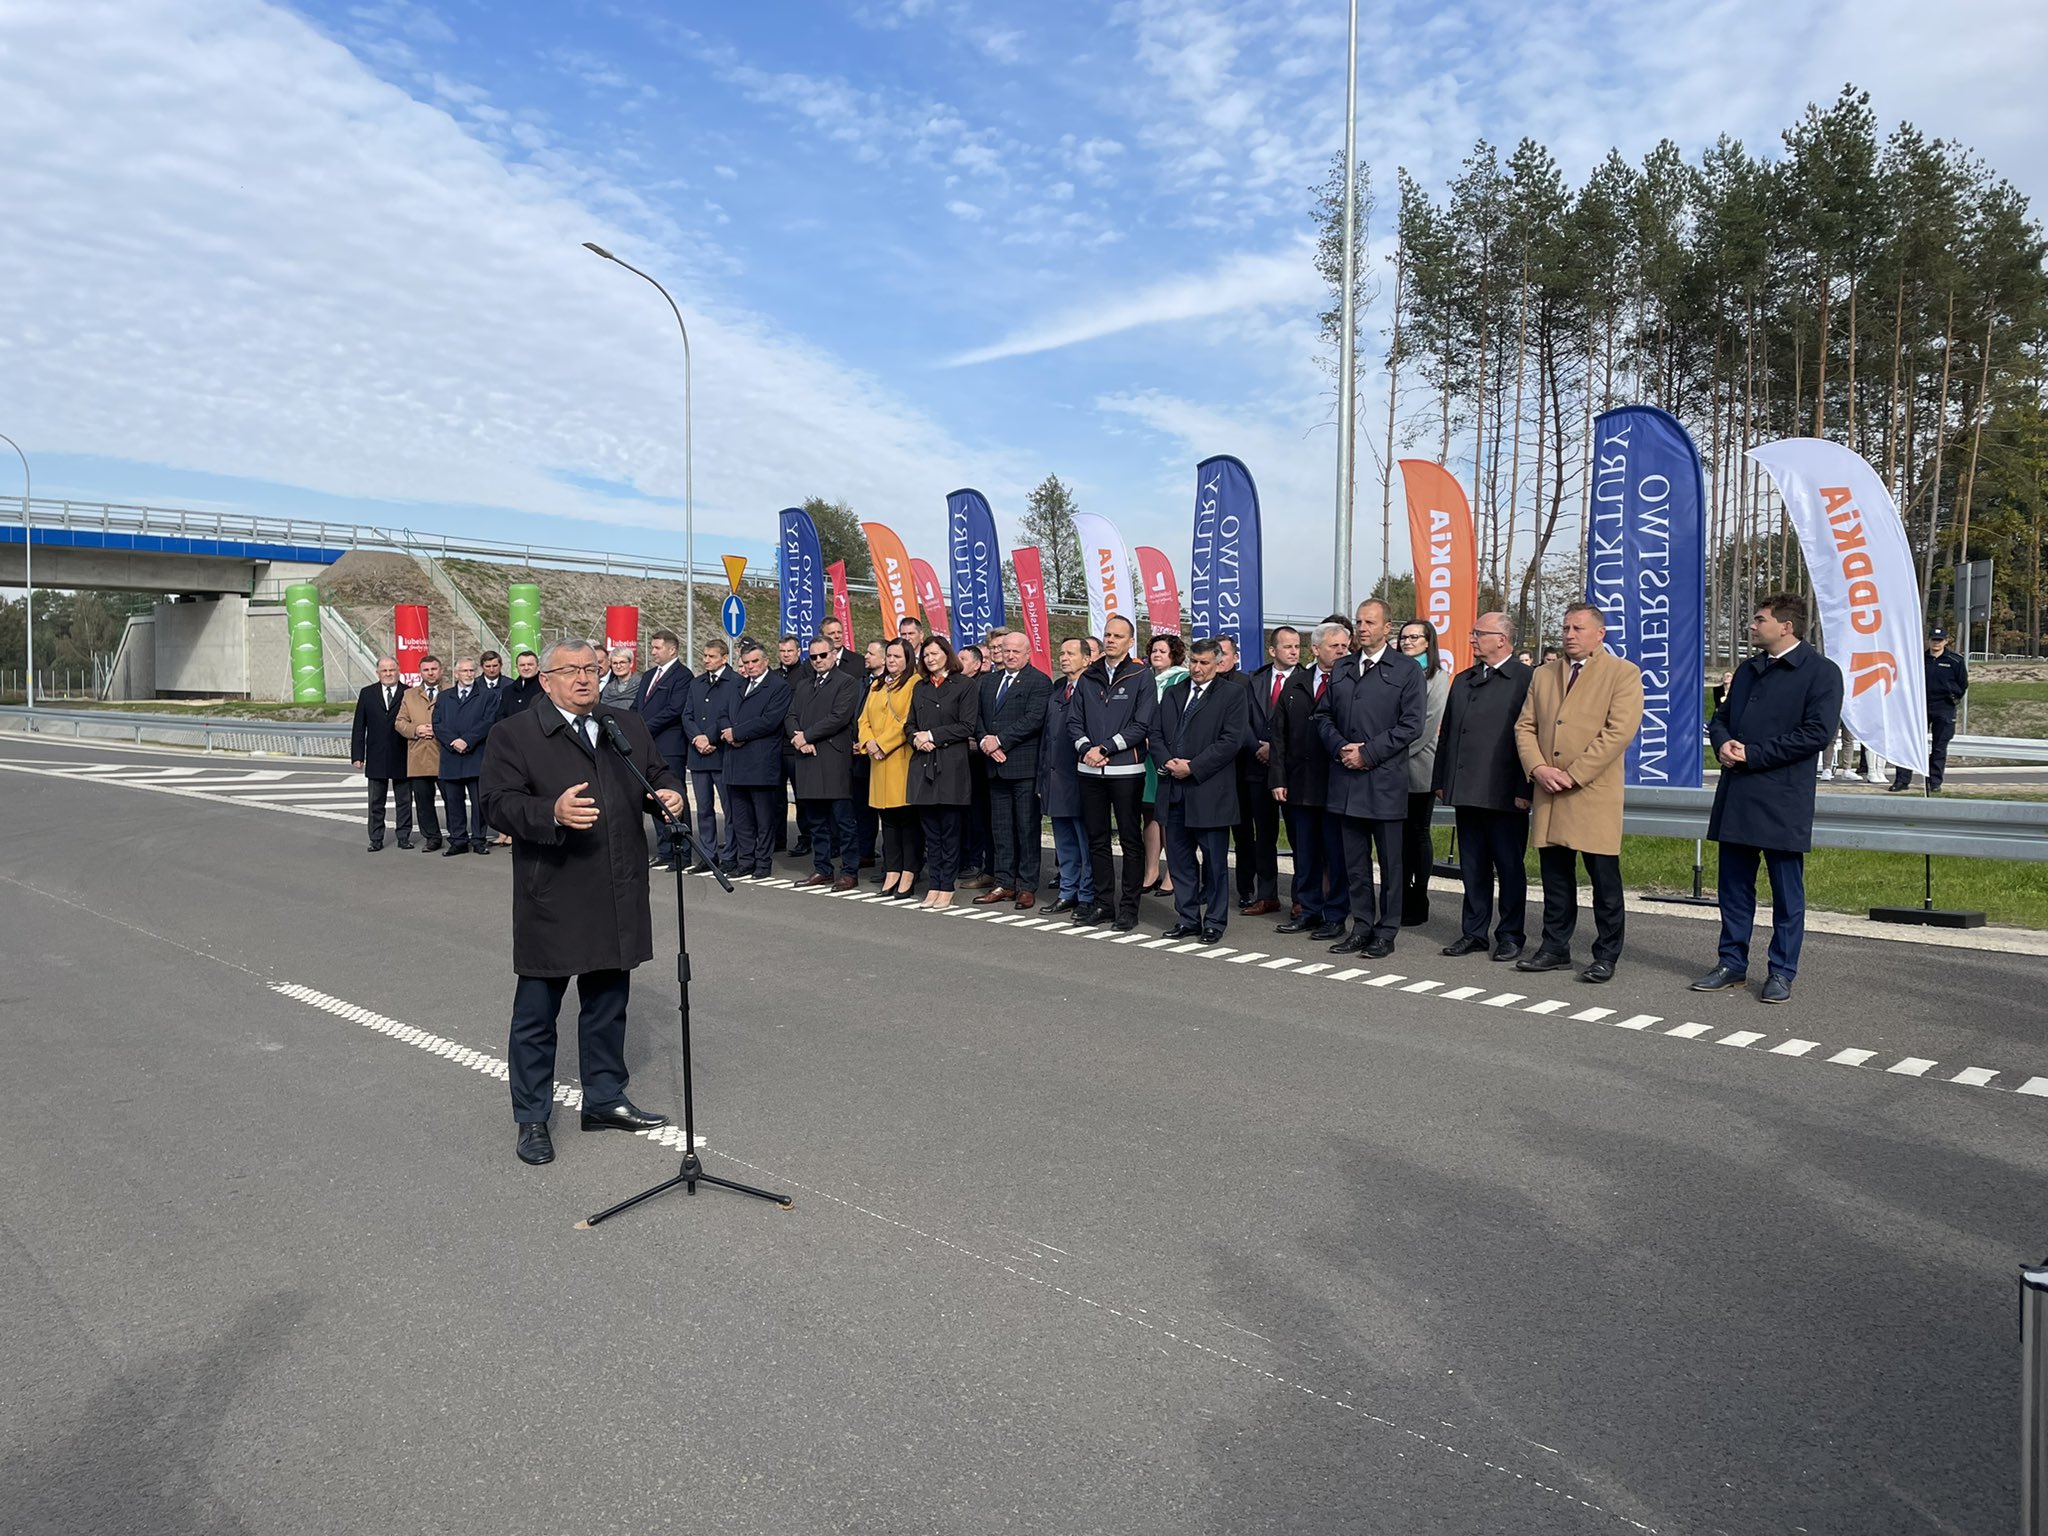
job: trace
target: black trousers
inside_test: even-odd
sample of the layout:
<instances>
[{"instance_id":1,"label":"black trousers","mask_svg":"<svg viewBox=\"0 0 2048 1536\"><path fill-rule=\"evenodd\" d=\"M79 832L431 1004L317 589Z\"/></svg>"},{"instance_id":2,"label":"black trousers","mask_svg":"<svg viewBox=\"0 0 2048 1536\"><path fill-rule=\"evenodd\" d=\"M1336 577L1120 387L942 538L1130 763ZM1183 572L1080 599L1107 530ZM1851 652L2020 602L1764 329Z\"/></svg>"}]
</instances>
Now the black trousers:
<instances>
[{"instance_id":1,"label":"black trousers","mask_svg":"<svg viewBox=\"0 0 2048 1536\"><path fill-rule=\"evenodd\" d=\"M384 840L387 794L395 789L395 815L397 839L402 843L410 840L414 823L413 799L407 788L410 780L371 778L367 780L368 838L371 844L381 846Z\"/></svg>"},{"instance_id":2,"label":"black trousers","mask_svg":"<svg viewBox=\"0 0 2048 1536\"><path fill-rule=\"evenodd\" d=\"M1237 860L1234 883L1241 902L1278 899L1277 870L1279 807L1272 797L1264 765L1255 765L1239 777L1240 803L1243 813L1235 831Z\"/></svg>"},{"instance_id":3,"label":"black trousers","mask_svg":"<svg viewBox=\"0 0 2048 1536\"><path fill-rule=\"evenodd\" d=\"M782 786L740 786L726 785L733 865L738 873L764 876L772 874L776 832L786 825Z\"/></svg>"},{"instance_id":4,"label":"black trousers","mask_svg":"<svg viewBox=\"0 0 2048 1536\"><path fill-rule=\"evenodd\" d=\"M437 804L438 780L430 776L413 776L402 782L401 797L409 793L413 802L413 818L426 842L437 843L443 839Z\"/></svg>"},{"instance_id":5,"label":"black trousers","mask_svg":"<svg viewBox=\"0 0 2048 1536\"><path fill-rule=\"evenodd\" d=\"M1596 933L1591 955L1595 961L1617 962L1622 952L1625 929L1625 907L1618 855L1581 853L1565 847L1547 846L1538 849L1543 893L1543 927L1541 951L1552 954L1569 955L1578 915L1577 862L1582 859L1590 881Z\"/></svg>"},{"instance_id":6,"label":"black trousers","mask_svg":"<svg viewBox=\"0 0 2048 1536\"><path fill-rule=\"evenodd\" d=\"M1120 918L1136 919L1143 876L1143 774L1107 775L1082 774L1079 779L1084 824L1087 831L1093 882L1098 906L1113 907ZM1123 860L1123 886L1117 884L1110 852L1110 826L1113 813Z\"/></svg>"},{"instance_id":7,"label":"black trousers","mask_svg":"<svg viewBox=\"0 0 2048 1536\"><path fill-rule=\"evenodd\" d=\"M685 846L678 846L670 834L666 823L656 818L654 822L654 844L657 854L664 859L678 859L689 862L690 850ZM689 784L689 772L686 760L681 754L671 756L665 753L662 757L680 784ZM686 825L689 814L687 796L683 815Z\"/></svg>"},{"instance_id":8,"label":"black trousers","mask_svg":"<svg viewBox=\"0 0 2048 1536\"><path fill-rule=\"evenodd\" d=\"M978 754L970 758L972 801L963 810L962 826L961 869L992 874L993 846L991 782L986 772L986 764Z\"/></svg>"},{"instance_id":9,"label":"black trousers","mask_svg":"<svg viewBox=\"0 0 2048 1536\"><path fill-rule=\"evenodd\" d=\"M570 978L521 976L517 977L508 1044L508 1075L515 1121L524 1124L547 1121L553 1108L558 1015ZM617 969L595 971L576 977L579 1002L579 1068L585 1109L609 1108L625 1098L628 1078L624 1041L631 972Z\"/></svg>"},{"instance_id":10,"label":"black trousers","mask_svg":"<svg viewBox=\"0 0 2048 1536\"><path fill-rule=\"evenodd\" d=\"M810 842L815 873L834 875L834 859L838 860L838 875L857 876L859 855L856 850L856 828L852 802L847 799L799 798L798 803L799 825Z\"/></svg>"},{"instance_id":11,"label":"black trousers","mask_svg":"<svg viewBox=\"0 0 2048 1536\"><path fill-rule=\"evenodd\" d=\"M1429 909L1429 884L1434 864L1432 828L1435 799L1433 793L1410 791L1408 799L1408 812L1403 824L1402 851L1402 926L1415 926L1427 921Z\"/></svg>"},{"instance_id":12,"label":"black trousers","mask_svg":"<svg viewBox=\"0 0 2048 1536\"><path fill-rule=\"evenodd\" d=\"M463 847L472 843L483 844L488 836L483 824L480 778L447 778L443 777L439 782L446 815L450 846Z\"/></svg>"},{"instance_id":13,"label":"black trousers","mask_svg":"<svg viewBox=\"0 0 2048 1536\"><path fill-rule=\"evenodd\" d=\"M1948 749L1956 730L1957 719L1955 711L1930 709L1928 716L1928 728L1930 735L1930 748L1928 782L1931 790L1939 790L1945 778ZM1913 775L1909 769L1901 767L1895 769L1894 784L1901 787L1910 785Z\"/></svg>"},{"instance_id":14,"label":"black trousers","mask_svg":"<svg viewBox=\"0 0 2048 1536\"><path fill-rule=\"evenodd\" d=\"M928 889L934 892L950 892L955 889L960 867L963 813L966 808L959 806L920 806L922 831L925 845Z\"/></svg>"},{"instance_id":15,"label":"black trousers","mask_svg":"<svg viewBox=\"0 0 2048 1536\"><path fill-rule=\"evenodd\" d=\"M1376 940L1394 941L1399 931L1402 878L1402 821L1342 817L1342 844L1354 933L1368 930ZM1373 858L1376 853L1379 863L1379 886L1375 905Z\"/></svg>"},{"instance_id":16,"label":"black trousers","mask_svg":"<svg viewBox=\"0 0 2048 1536\"><path fill-rule=\"evenodd\" d=\"M1461 934L1484 943L1493 920L1498 890L1498 925L1493 931L1493 941L1521 946L1526 942L1526 904L1527 882L1525 862L1529 823L1528 812L1459 807L1455 811L1459 856L1464 889Z\"/></svg>"},{"instance_id":17,"label":"black trousers","mask_svg":"<svg viewBox=\"0 0 2048 1536\"><path fill-rule=\"evenodd\" d=\"M882 841L881 868L888 872L910 872L914 875L921 869L924 861L924 843L920 810L916 807L900 806L881 810L879 814Z\"/></svg>"},{"instance_id":18,"label":"black trousers","mask_svg":"<svg viewBox=\"0 0 2048 1536\"><path fill-rule=\"evenodd\" d=\"M1019 891L1035 891L1040 882L1042 859L1041 819L1036 779L1008 779L991 776L988 781L991 822L990 871L998 886Z\"/></svg>"},{"instance_id":19,"label":"black trousers","mask_svg":"<svg viewBox=\"0 0 2048 1536\"><path fill-rule=\"evenodd\" d=\"M1227 873L1230 829L1222 826L1194 828L1187 825L1183 800L1174 800L1163 805L1163 846L1174 884L1174 906L1178 925L1225 931L1229 917Z\"/></svg>"},{"instance_id":20,"label":"black trousers","mask_svg":"<svg viewBox=\"0 0 2048 1536\"><path fill-rule=\"evenodd\" d=\"M863 863L875 857L878 848L879 816L870 803L871 779L871 760L856 752L851 784L853 813L855 818L858 859Z\"/></svg>"},{"instance_id":21,"label":"black trousers","mask_svg":"<svg viewBox=\"0 0 2048 1536\"><path fill-rule=\"evenodd\" d=\"M731 862L733 855L731 821L731 803L717 774L693 769L689 779L695 797L697 837L710 859L722 862ZM725 812L726 831L724 842L719 839L715 800L723 804Z\"/></svg>"}]
</instances>

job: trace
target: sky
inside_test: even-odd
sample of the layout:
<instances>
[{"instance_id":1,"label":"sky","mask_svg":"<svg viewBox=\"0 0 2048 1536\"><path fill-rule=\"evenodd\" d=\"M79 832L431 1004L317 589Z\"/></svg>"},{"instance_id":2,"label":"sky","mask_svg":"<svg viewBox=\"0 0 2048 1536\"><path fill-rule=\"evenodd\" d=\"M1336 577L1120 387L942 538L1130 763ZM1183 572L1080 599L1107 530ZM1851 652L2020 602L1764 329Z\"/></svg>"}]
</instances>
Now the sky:
<instances>
[{"instance_id":1,"label":"sky","mask_svg":"<svg viewBox=\"0 0 2048 1536\"><path fill-rule=\"evenodd\" d=\"M1055 472L1134 544L1158 544L1185 574L1198 460L1223 451L1246 461L1262 491L1269 611L1307 615L1328 606L1336 488L1334 398L1317 358L1309 202L1343 140L1344 0L318 0L0 0L0 97L8 106L0 163L0 428L30 454L37 495L314 516L450 535L681 557L686 462L701 563L731 552L771 561L777 510L817 493L891 525L943 571L944 493L979 486L1010 536L1032 485ZM1634 160L1667 135L1693 156L1724 131L1759 146L1848 79L1871 91L1882 128L1904 119L1969 145L2043 205L2048 11L2034 0L1687 0L1368 0L1360 5L1360 149L1381 197L1367 230L1376 271L1389 255L1394 168L1440 188L1477 138L1544 141L1575 181L1612 145ZM1383 475L1361 450L1355 581L1377 580ZM682 340L661 294L581 245L593 240L660 279L680 306L691 344L692 453L685 455ZM1383 306L1374 306L1360 344L1382 354ZM1361 399L1363 421L1384 419L1383 383Z\"/></svg>"}]
</instances>

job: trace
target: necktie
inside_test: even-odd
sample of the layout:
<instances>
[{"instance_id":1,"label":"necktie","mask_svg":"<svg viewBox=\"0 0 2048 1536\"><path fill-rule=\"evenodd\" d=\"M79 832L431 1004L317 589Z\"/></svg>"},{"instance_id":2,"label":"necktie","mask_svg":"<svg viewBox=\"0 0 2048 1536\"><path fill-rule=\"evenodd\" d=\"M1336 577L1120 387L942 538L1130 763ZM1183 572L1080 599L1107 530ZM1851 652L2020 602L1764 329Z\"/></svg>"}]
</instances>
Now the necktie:
<instances>
[{"instance_id":1,"label":"necktie","mask_svg":"<svg viewBox=\"0 0 2048 1536\"><path fill-rule=\"evenodd\" d=\"M822 688L827 680L827 675L820 673L815 680L815 687Z\"/></svg>"},{"instance_id":2,"label":"necktie","mask_svg":"<svg viewBox=\"0 0 2048 1536\"><path fill-rule=\"evenodd\" d=\"M1184 721L1192 714L1200 700L1204 685L1196 684L1191 689L1188 702L1185 708L1183 717Z\"/></svg>"},{"instance_id":3,"label":"necktie","mask_svg":"<svg viewBox=\"0 0 2048 1536\"><path fill-rule=\"evenodd\" d=\"M1479 667L1479 672L1476 681L1479 685L1487 682L1490 678L1492 670L1489 665L1482 662Z\"/></svg>"},{"instance_id":4,"label":"necktie","mask_svg":"<svg viewBox=\"0 0 2048 1536\"><path fill-rule=\"evenodd\" d=\"M384 707L387 711L392 708L394 692L389 686L383 689L384 703Z\"/></svg>"},{"instance_id":5,"label":"necktie","mask_svg":"<svg viewBox=\"0 0 2048 1536\"><path fill-rule=\"evenodd\" d=\"M750 680L746 688L743 692L743 699L751 696L760 679L756 678Z\"/></svg>"},{"instance_id":6,"label":"necktie","mask_svg":"<svg viewBox=\"0 0 2048 1536\"><path fill-rule=\"evenodd\" d=\"M458 689L458 702L466 701L469 689L465 686Z\"/></svg>"},{"instance_id":7,"label":"necktie","mask_svg":"<svg viewBox=\"0 0 2048 1536\"><path fill-rule=\"evenodd\" d=\"M1575 661L1571 665L1566 690L1567 696L1579 679L1582 662Z\"/></svg>"},{"instance_id":8,"label":"necktie","mask_svg":"<svg viewBox=\"0 0 2048 1536\"><path fill-rule=\"evenodd\" d=\"M1314 697L1318 702L1324 693L1328 676L1328 672L1318 669L1314 693Z\"/></svg>"},{"instance_id":9,"label":"necktie","mask_svg":"<svg viewBox=\"0 0 2048 1536\"><path fill-rule=\"evenodd\" d=\"M1000 680L995 698L995 707L1000 708L1004 696L1014 677L1014 674L1006 671Z\"/></svg>"},{"instance_id":10,"label":"necktie","mask_svg":"<svg viewBox=\"0 0 2048 1536\"><path fill-rule=\"evenodd\" d=\"M427 702L432 703L436 699L438 691L437 687L432 685L427 685L423 690L425 694Z\"/></svg>"},{"instance_id":11,"label":"necktie","mask_svg":"<svg viewBox=\"0 0 2048 1536\"><path fill-rule=\"evenodd\" d=\"M1269 710L1275 707L1286 680L1285 675L1276 669L1274 674L1272 687L1269 699Z\"/></svg>"},{"instance_id":12,"label":"necktie","mask_svg":"<svg viewBox=\"0 0 2048 1536\"><path fill-rule=\"evenodd\" d=\"M589 748L594 755L597 743L594 718L588 715L574 716L574 726L579 737Z\"/></svg>"}]
</instances>

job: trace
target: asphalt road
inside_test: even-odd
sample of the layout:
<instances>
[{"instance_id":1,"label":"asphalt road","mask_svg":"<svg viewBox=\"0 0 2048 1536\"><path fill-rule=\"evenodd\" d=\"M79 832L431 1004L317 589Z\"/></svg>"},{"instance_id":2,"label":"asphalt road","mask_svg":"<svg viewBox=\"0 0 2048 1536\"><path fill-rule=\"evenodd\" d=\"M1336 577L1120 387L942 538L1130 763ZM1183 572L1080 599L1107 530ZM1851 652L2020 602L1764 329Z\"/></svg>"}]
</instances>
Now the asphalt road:
<instances>
[{"instance_id":1,"label":"asphalt road","mask_svg":"<svg viewBox=\"0 0 2048 1536\"><path fill-rule=\"evenodd\" d=\"M345 816L278 788L147 790L97 780L192 757L0 742L0 1033L15 1094L0 1124L0 1526L10 1532L485 1532L554 1528L744 1532L1974 1532L2010 1529L2016 1504L2016 1265L2048 1250L2041 1196L2048 1088L2041 959L1814 935L1793 1006L1683 992L1710 956L1712 928L1688 917L1633 914L1622 974L1605 989L1436 953L1452 932L1448 902L1387 961L1360 968L1239 919L1217 955L1042 928L763 887L689 883L700 1126L711 1169L793 1193L791 1212L707 1188L580 1232L578 1218L674 1171L672 1149L559 1120L555 1165L517 1164L503 1081L511 860L367 853ZM636 974L634 1097L673 1110L674 980L665 960Z\"/></svg>"}]
</instances>

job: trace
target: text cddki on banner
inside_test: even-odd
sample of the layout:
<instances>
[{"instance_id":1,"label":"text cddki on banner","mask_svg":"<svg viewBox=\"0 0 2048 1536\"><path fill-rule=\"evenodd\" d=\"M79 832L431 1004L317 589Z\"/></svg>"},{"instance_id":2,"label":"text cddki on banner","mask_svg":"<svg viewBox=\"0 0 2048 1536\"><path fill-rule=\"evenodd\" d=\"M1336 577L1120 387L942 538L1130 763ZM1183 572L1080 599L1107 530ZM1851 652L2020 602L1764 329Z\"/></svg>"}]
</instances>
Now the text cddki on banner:
<instances>
[{"instance_id":1,"label":"text cddki on banner","mask_svg":"<svg viewBox=\"0 0 2048 1536\"><path fill-rule=\"evenodd\" d=\"M1702 787L1705 725L1704 586L1704 485L1698 451L1682 425L1667 413L1648 406L1628 406L1596 418L1593 508L1588 534L1586 599L1606 618L1605 646L1642 669L1644 712L1642 728L1627 750L1625 784L1633 786Z\"/></svg>"},{"instance_id":2,"label":"text cddki on banner","mask_svg":"<svg viewBox=\"0 0 2048 1536\"><path fill-rule=\"evenodd\" d=\"M1130 586L1129 559L1122 536L1108 520L1094 513L1078 512L1074 514L1074 526L1080 542L1084 580L1087 586L1092 633L1102 636L1107 619L1113 615L1127 619L1135 630L1137 613Z\"/></svg>"},{"instance_id":3,"label":"text cddki on banner","mask_svg":"<svg viewBox=\"0 0 2048 1536\"><path fill-rule=\"evenodd\" d=\"M864 522L862 526L867 538L879 593L885 639L894 638L903 618L919 616L909 556L901 539L891 528L878 522Z\"/></svg>"},{"instance_id":4,"label":"text cddki on banner","mask_svg":"<svg viewBox=\"0 0 2048 1536\"><path fill-rule=\"evenodd\" d=\"M1767 469L1782 498L1809 568L1827 655L1841 668L1845 683L1842 717L1852 736L1892 762L1925 774L1929 755L1922 656L1922 614L1918 579L1902 519L1874 468L1848 448L1822 439L1797 438L1761 445L1747 455Z\"/></svg>"},{"instance_id":5,"label":"text cddki on banner","mask_svg":"<svg viewBox=\"0 0 2048 1536\"><path fill-rule=\"evenodd\" d=\"M1443 466L1423 460L1400 459L1409 519L1418 613L1437 630L1440 664L1453 675L1472 664L1471 630L1479 614L1476 542L1469 503L1457 481Z\"/></svg>"}]
</instances>

